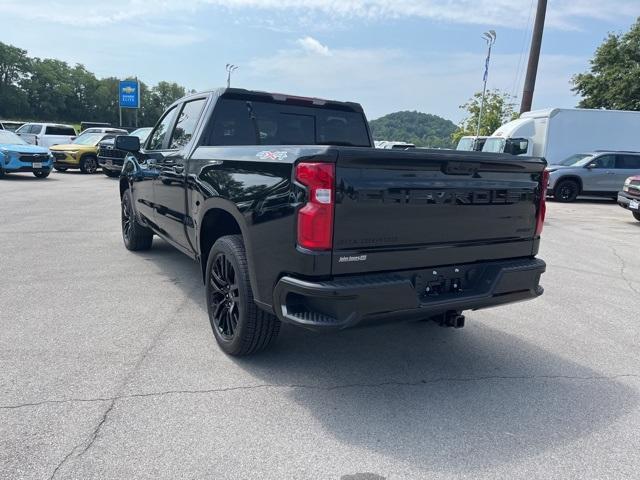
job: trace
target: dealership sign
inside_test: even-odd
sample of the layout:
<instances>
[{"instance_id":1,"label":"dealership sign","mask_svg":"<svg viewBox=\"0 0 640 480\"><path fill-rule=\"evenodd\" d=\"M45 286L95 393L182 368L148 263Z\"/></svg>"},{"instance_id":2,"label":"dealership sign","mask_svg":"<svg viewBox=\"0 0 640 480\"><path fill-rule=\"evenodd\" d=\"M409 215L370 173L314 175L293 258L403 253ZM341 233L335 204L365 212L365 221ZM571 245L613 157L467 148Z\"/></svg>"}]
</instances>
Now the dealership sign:
<instances>
[{"instance_id":1,"label":"dealership sign","mask_svg":"<svg viewBox=\"0 0 640 480\"><path fill-rule=\"evenodd\" d=\"M120 108L140 108L139 82L133 80L129 80L125 81L119 81L119 102Z\"/></svg>"}]
</instances>

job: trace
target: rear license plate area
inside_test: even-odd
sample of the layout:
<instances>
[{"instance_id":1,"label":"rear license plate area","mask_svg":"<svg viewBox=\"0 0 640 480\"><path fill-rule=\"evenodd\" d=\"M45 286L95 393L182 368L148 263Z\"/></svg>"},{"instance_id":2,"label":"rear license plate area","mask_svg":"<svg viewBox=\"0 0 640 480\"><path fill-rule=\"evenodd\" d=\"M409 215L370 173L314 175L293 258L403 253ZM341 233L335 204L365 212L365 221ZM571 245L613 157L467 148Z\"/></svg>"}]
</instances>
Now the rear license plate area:
<instances>
[{"instance_id":1,"label":"rear license plate area","mask_svg":"<svg viewBox=\"0 0 640 480\"><path fill-rule=\"evenodd\" d=\"M428 301L437 298L443 299L467 294L478 289L479 279L483 276L484 268L480 266L449 266L435 268L417 273L413 280L418 297L422 301Z\"/></svg>"}]
</instances>

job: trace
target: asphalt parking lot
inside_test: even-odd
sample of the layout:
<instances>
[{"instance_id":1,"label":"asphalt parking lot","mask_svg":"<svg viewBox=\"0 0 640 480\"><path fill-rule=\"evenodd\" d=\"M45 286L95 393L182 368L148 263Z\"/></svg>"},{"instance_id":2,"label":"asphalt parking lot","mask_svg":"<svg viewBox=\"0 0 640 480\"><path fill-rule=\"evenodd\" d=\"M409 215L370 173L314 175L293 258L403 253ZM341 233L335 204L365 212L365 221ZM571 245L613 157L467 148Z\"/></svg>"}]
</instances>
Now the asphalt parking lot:
<instances>
[{"instance_id":1,"label":"asphalt parking lot","mask_svg":"<svg viewBox=\"0 0 640 480\"><path fill-rule=\"evenodd\" d=\"M198 265L157 238L151 251L136 255L124 249L120 234L117 182L100 174L54 173L45 181L24 173L0 181L0 279L0 479L248 478L275 479L572 478L637 478L640 467L640 256L638 249L640 222L610 201L583 201L573 204L550 203L540 256L548 262L544 295L535 301L469 314L463 330L443 329L432 323L405 323L324 335L285 326L274 349L246 360L227 357L217 348L208 323Z\"/></svg>"}]
</instances>

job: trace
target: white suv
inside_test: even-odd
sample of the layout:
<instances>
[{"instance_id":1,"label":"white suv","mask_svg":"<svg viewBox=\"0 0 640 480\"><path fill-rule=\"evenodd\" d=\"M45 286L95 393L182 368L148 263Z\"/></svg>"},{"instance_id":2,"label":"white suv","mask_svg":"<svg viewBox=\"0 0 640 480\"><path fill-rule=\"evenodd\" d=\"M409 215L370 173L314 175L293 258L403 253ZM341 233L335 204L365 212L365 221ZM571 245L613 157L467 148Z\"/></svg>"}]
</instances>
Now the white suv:
<instances>
[{"instance_id":1,"label":"white suv","mask_svg":"<svg viewBox=\"0 0 640 480\"><path fill-rule=\"evenodd\" d=\"M16 133L30 144L42 146L48 148L54 145L61 144L68 144L75 138L77 134L73 126L63 124L41 123L27 123L19 128Z\"/></svg>"}]
</instances>

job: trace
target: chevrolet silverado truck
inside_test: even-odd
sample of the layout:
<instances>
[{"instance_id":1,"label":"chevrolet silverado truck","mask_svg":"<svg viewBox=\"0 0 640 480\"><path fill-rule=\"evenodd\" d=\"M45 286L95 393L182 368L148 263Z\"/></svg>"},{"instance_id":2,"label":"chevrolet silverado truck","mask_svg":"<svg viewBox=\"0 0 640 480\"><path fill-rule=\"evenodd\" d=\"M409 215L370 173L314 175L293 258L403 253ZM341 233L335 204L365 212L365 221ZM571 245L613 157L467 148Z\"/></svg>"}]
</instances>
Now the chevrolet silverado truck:
<instances>
[{"instance_id":1,"label":"chevrolet silverado truck","mask_svg":"<svg viewBox=\"0 0 640 480\"><path fill-rule=\"evenodd\" d=\"M282 322L315 329L339 329L383 320L436 319L441 325L459 327L465 322L462 312L536 298L544 292L539 282L546 263L536 258L545 214L545 199L548 176L544 159L487 153L437 150L375 150L363 109L357 104L228 88L187 96L169 107L142 146L136 136L117 136L114 147L128 152L119 181L123 240L129 250L147 250L156 235L199 263L205 287L209 321L218 344L229 355L248 355L266 347L276 338Z\"/></svg>"}]
</instances>

